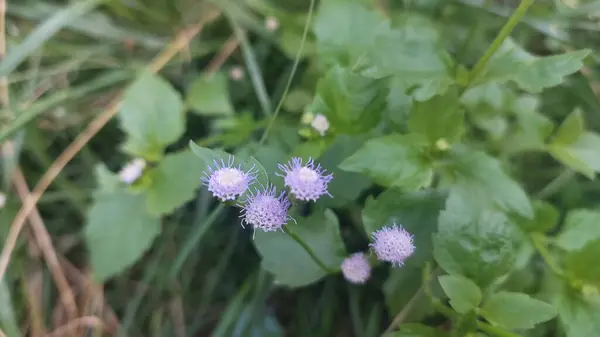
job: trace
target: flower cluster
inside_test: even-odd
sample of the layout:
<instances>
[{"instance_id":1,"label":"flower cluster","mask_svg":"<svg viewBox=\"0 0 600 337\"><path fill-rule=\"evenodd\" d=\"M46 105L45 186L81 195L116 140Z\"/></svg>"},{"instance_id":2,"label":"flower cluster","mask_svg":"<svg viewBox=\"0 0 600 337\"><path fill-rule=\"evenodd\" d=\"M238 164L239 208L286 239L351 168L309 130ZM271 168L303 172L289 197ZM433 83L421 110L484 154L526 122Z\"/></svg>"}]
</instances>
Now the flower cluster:
<instances>
[{"instance_id":1,"label":"flower cluster","mask_svg":"<svg viewBox=\"0 0 600 337\"><path fill-rule=\"evenodd\" d=\"M236 168L234 157L230 156L228 161L215 161L204 173L202 180L214 197L218 198L221 202L234 201L245 194L245 199L237 204L241 209L242 224L249 224L255 229L260 229L266 232L278 230L289 221L295 221L288 213L292 204L285 191L278 192L274 186L268 183L259 189L250 190L252 185L256 180L257 174L253 167L246 171L239 164ZM304 165L301 158L292 158L288 163L278 166L282 173L277 175L283 177L285 185L296 199L304 201L315 201L323 195L330 195L327 190L328 183L332 180L333 176L326 173L322 167L310 158Z\"/></svg>"},{"instance_id":2,"label":"flower cluster","mask_svg":"<svg viewBox=\"0 0 600 337\"><path fill-rule=\"evenodd\" d=\"M373 233L373 241L370 245L378 259L382 261L392 263L393 266L402 266L408 257L414 253L415 249L413 241L413 236L400 226L397 226L394 222L393 226L385 227ZM371 266L365 253L359 252L351 255L342 261L340 268L343 275L349 282L357 284L363 284L370 278L371 272Z\"/></svg>"}]
</instances>

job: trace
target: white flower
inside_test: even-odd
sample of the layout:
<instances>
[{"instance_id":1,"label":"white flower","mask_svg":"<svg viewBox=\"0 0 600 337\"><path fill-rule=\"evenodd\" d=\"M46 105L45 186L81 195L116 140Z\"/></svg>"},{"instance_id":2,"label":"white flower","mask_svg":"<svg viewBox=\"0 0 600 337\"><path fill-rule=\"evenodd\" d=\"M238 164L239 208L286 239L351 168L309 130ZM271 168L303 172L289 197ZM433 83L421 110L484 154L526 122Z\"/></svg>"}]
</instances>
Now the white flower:
<instances>
[{"instance_id":1,"label":"white flower","mask_svg":"<svg viewBox=\"0 0 600 337\"><path fill-rule=\"evenodd\" d=\"M231 79L235 81L238 81L244 78L244 74L245 76L243 68L239 66L236 66L231 69L230 74Z\"/></svg>"},{"instance_id":2,"label":"white flower","mask_svg":"<svg viewBox=\"0 0 600 337\"><path fill-rule=\"evenodd\" d=\"M0 208L3 208L5 206L6 202L7 199L5 194L1 192L0 193Z\"/></svg>"},{"instance_id":3,"label":"white flower","mask_svg":"<svg viewBox=\"0 0 600 337\"><path fill-rule=\"evenodd\" d=\"M312 120L311 122L311 126L317 131L318 131L321 136L323 136L327 130L328 130L330 125L329 122L325 116L321 114L317 114Z\"/></svg>"},{"instance_id":4,"label":"white flower","mask_svg":"<svg viewBox=\"0 0 600 337\"><path fill-rule=\"evenodd\" d=\"M146 164L145 160L140 158L136 158L123 167L119 173L120 180L126 184L130 184L134 182L141 176Z\"/></svg>"},{"instance_id":5,"label":"white flower","mask_svg":"<svg viewBox=\"0 0 600 337\"><path fill-rule=\"evenodd\" d=\"M279 26L279 22L275 17L271 17L271 16L266 19L265 26L269 31L273 32L277 30Z\"/></svg>"}]
</instances>

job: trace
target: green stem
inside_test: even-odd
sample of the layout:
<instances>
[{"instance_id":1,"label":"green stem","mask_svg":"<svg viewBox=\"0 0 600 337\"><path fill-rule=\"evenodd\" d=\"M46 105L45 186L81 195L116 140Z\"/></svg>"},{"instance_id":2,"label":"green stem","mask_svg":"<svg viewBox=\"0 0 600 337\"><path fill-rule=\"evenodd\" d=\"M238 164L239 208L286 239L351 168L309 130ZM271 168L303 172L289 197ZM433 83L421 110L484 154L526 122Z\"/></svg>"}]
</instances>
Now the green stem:
<instances>
[{"instance_id":1,"label":"green stem","mask_svg":"<svg viewBox=\"0 0 600 337\"><path fill-rule=\"evenodd\" d=\"M538 233L534 233L530 235L534 246L544 261L556 275L561 277L565 277L564 273L561 269L554 261L551 255L543 241L543 235Z\"/></svg>"},{"instance_id":2,"label":"green stem","mask_svg":"<svg viewBox=\"0 0 600 337\"><path fill-rule=\"evenodd\" d=\"M509 18L505 25L502 28L495 39L485 52L484 54L476 64L469 75L469 80L467 87L474 82L484 69L489 61L500 47L504 41L510 34L530 7L532 6L535 0L522 0L517 8Z\"/></svg>"},{"instance_id":3,"label":"green stem","mask_svg":"<svg viewBox=\"0 0 600 337\"><path fill-rule=\"evenodd\" d=\"M294 63L289 77L283 93L281 98L274 112L272 117L259 142L262 145L266 140L267 136L273 125L283 105L285 99L290 89L293 79L298 67L300 61L301 55L304 49L308 34L310 28L316 0L311 0L309 7L307 18L299 48L296 54Z\"/></svg>"},{"instance_id":4,"label":"green stem","mask_svg":"<svg viewBox=\"0 0 600 337\"><path fill-rule=\"evenodd\" d=\"M299 244L309 255L317 265L327 273L334 273L338 271L331 268L324 264L322 260L318 258L310 246L295 233L289 229L290 228L286 225L283 226L283 231Z\"/></svg>"},{"instance_id":5,"label":"green stem","mask_svg":"<svg viewBox=\"0 0 600 337\"><path fill-rule=\"evenodd\" d=\"M569 169L565 169L565 170L544 187L542 190L535 195L536 199L545 199L550 197L560 190L566 184L575 176L575 172Z\"/></svg>"}]
</instances>

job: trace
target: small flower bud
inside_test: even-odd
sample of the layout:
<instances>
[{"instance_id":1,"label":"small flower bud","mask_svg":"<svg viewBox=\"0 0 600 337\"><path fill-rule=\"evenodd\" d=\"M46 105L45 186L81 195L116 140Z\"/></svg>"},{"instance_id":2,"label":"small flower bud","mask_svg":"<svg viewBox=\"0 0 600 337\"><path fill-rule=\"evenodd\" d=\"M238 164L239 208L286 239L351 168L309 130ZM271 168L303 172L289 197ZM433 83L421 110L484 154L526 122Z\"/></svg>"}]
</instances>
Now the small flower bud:
<instances>
[{"instance_id":1,"label":"small flower bud","mask_svg":"<svg viewBox=\"0 0 600 337\"><path fill-rule=\"evenodd\" d=\"M325 132L328 130L330 125L328 120L325 116L321 114L317 114L311 122L311 126L317 131L318 131L321 136L324 136Z\"/></svg>"},{"instance_id":2,"label":"small flower bud","mask_svg":"<svg viewBox=\"0 0 600 337\"><path fill-rule=\"evenodd\" d=\"M347 280L352 283L359 284L363 284L370 278L371 272L371 267L369 263L365 254L361 252L357 252L359 253L355 253L343 260L341 267L342 273Z\"/></svg>"},{"instance_id":3,"label":"small flower bud","mask_svg":"<svg viewBox=\"0 0 600 337\"><path fill-rule=\"evenodd\" d=\"M6 203L7 199L6 195L4 193L0 192L0 209L4 207Z\"/></svg>"},{"instance_id":4,"label":"small flower bud","mask_svg":"<svg viewBox=\"0 0 600 337\"><path fill-rule=\"evenodd\" d=\"M313 113L309 112L305 112L302 116L301 120L302 124L309 124L313 121L314 117L315 117Z\"/></svg>"},{"instance_id":5,"label":"small flower bud","mask_svg":"<svg viewBox=\"0 0 600 337\"><path fill-rule=\"evenodd\" d=\"M212 194L221 201L234 200L245 192L252 183L256 177L256 175L251 168L247 173L241 169L241 166L233 167L235 157L231 156L226 164L222 159L220 163L215 160L213 163L213 167L209 166L207 171L205 171L202 180Z\"/></svg>"},{"instance_id":6,"label":"small flower bud","mask_svg":"<svg viewBox=\"0 0 600 337\"><path fill-rule=\"evenodd\" d=\"M384 261L392 263L395 266L402 266L405 260L414 253L415 249L412 235L400 226L400 227L395 224L390 227L385 227L373 233L373 238L374 242L370 244L376 254L378 259Z\"/></svg>"},{"instance_id":7,"label":"small flower bud","mask_svg":"<svg viewBox=\"0 0 600 337\"><path fill-rule=\"evenodd\" d=\"M305 166L302 163L302 159L298 157L291 159L287 164L283 165L279 164L278 167L285 174L276 174L283 177L284 177L285 186L289 187L291 192L297 199L305 201L315 201L321 196L325 194L331 196L327 190L328 183L333 179L333 174L326 174L325 170L318 164L315 166L313 159L309 159Z\"/></svg>"}]
</instances>

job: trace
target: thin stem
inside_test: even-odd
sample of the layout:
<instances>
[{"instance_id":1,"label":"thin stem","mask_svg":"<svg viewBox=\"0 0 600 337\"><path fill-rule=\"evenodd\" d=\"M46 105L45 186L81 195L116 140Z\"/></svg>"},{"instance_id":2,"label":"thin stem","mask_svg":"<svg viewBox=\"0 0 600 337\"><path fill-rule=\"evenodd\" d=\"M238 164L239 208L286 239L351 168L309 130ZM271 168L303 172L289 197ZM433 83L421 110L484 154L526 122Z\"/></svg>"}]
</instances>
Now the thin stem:
<instances>
[{"instance_id":1,"label":"thin stem","mask_svg":"<svg viewBox=\"0 0 600 337\"><path fill-rule=\"evenodd\" d=\"M530 7L532 6L535 0L522 0L516 10L515 10L492 43L488 48L469 74L469 81L467 86L473 83L482 72L491 58L492 58L495 53L501 46L504 41L510 34Z\"/></svg>"},{"instance_id":2,"label":"thin stem","mask_svg":"<svg viewBox=\"0 0 600 337\"><path fill-rule=\"evenodd\" d=\"M264 132L258 144L263 144L266 140L267 135L273 126L274 122L278 115L283 105L285 99L288 93L291 86L292 81L297 70L303 50L304 50L305 44L310 27L314 10L316 0L311 0L307 17L307 20L304 29L300 46L296 54L294 63L284 91L280 100L267 127Z\"/></svg>"},{"instance_id":3,"label":"thin stem","mask_svg":"<svg viewBox=\"0 0 600 337\"><path fill-rule=\"evenodd\" d=\"M420 287L410 299L400 312L397 314L382 335L382 336L392 332L401 324L405 321L419 299L424 295L428 295L428 297L433 297L426 293L430 291L429 286L429 282L436 276L441 273L441 269L438 267L429 275L429 271L425 271L426 275L425 276L422 284Z\"/></svg>"},{"instance_id":4,"label":"thin stem","mask_svg":"<svg viewBox=\"0 0 600 337\"><path fill-rule=\"evenodd\" d=\"M551 181L541 190L535 195L535 199L545 199L550 197L560 190L566 184L575 176L575 172L569 169L565 169L564 171Z\"/></svg>"},{"instance_id":5,"label":"thin stem","mask_svg":"<svg viewBox=\"0 0 600 337\"><path fill-rule=\"evenodd\" d=\"M307 253L319 267L328 273L335 273L335 270L325 265L323 261L316 255L310 246L295 233L289 229L290 228L286 225L283 226L283 231L299 244Z\"/></svg>"},{"instance_id":6,"label":"thin stem","mask_svg":"<svg viewBox=\"0 0 600 337\"><path fill-rule=\"evenodd\" d=\"M544 261L557 276L564 277L565 275L561 269L554 261L550 253L544 243L542 242L543 240L542 234L532 233L531 238L534 246Z\"/></svg>"}]
</instances>

